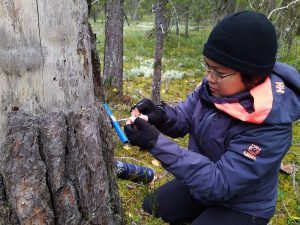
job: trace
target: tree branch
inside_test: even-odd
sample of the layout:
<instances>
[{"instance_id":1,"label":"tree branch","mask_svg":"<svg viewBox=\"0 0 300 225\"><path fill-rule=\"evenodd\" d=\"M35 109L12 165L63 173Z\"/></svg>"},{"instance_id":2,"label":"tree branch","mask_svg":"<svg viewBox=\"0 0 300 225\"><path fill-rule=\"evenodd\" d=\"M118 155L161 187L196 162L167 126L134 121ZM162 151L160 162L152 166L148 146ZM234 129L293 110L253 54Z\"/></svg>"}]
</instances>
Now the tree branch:
<instances>
[{"instance_id":1,"label":"tree branch","mask_svg":"<svg viewBox=\"0 0 300 225\"><path fill-rule=\"evenodd\" d=\"M143 0L140 0L135 10L133 17L135 20L137 12L140 5L142 1Z\"/></svg>"},{"instance_id":2,"label":"tree branch","mask_svg":"<svg viewBox=\"0 0 300 225\"><path fill-rule=\"evenodd\" d=\"M287 5L279 8L277 8L271 11L269 15L268 14L268 19L270 19L270 18L274 12L278 11L279 10L288 9L291 5L295 4L300 1L300 0L296 0L291 2Z\"/></svg>"},{"instance_id":3,"label":"tree branch","mask_svg":"<svg viewBox=\"0 0 300 225\"><path fill-rule=\"evenodd\" d=\"M96 3L97 1L98 3L98 0L94 0L91 4L92 5Z\"/></svg>"}]
</instances>

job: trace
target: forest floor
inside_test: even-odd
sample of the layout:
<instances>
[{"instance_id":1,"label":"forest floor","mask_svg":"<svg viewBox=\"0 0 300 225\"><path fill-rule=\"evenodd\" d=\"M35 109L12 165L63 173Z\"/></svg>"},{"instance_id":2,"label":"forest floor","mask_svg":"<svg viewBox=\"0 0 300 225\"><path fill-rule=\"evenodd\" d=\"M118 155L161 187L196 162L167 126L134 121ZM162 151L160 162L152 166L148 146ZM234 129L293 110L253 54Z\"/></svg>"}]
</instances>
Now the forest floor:
<instances>
[{"instance_id":1,"label":"forest floor","mask_svg":"<svg viewBox=\"0 0 300 225\"><path fill-rule=\"evenodd\" d=\"M154 46L155 48L155 36L153 32L154 21L149 20L141 22L131 22L129 26L125 23L124 28L124 99L118 99L114 96L114 92L110 93L109 102L114 114L117 119L125 118L130 116L130 107L143 97L151 98ZM184 100L188 93L194 89L203 77L203 71L200 66L199 62L202 58L202 49L211 27L207 24L199 30L192 28L188 38L184 38L183 34L177 37L172 29L165 41L163 64L163 72L161 88L161 99L167 102L174 103ZM129 149L125 149L115 134L114 141L116 146L115 153L116 159L153 168L155 171L155 179L150 185L143 185L118 179L118 184L128 224L135 225L160 225L164 224L162 220L154 218L141 210L141 206L144 197L150 193L157 187L172 179L172 175L165 171L155 159L148 153L133 147ZM300 225L300 195L299 191L300 175L300 123L294 123L292 147L283 160L283 164L293 168L290 173L281 172L279 176L278 201L276 212L269 225ZM104 31L104 21L99 19L97 22L90 20L94 31L97 35L97 46L100 56L102 65L103 65ZM294 53L290 52L288 55L283 48L279 54L282 61L289 63L299 68L300 64L299 55L298 58L293 55L300 51L299 44ZM187 137L174 140L181 146L187 147L188 137ZM300 39L298 36L298 43ZM181 29L183 33L183 27Z\"/></svg>"}]
</instances>

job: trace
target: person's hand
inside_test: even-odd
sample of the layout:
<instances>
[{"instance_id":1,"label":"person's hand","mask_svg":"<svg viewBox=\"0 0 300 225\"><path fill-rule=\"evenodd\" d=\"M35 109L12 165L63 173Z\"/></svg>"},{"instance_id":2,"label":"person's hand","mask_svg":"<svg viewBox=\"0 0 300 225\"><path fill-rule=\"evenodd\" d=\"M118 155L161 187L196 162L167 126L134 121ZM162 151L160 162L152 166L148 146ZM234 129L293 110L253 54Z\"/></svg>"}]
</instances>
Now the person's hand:
<instances>
[{"instance_id":1,"label":"person's hand","mask_svg":"<svg viewBox=\"0 0 300 225\"><path fill-rule=\"evenodd\" d=\"M125 134L126 134L128 138L131 145L140 147L143 149L149 149L153 148L157 141L159 135L159 131L149 123L142 119L138 117L133 120L135 121L131 121L132 123L128 122L124 127Z\"/></svg>"},{"instance_id":2,"label":"person's hand","mask_svg":"<svg viewBox=\"0 0 300 225\"><path fill-rule=\"evenodd\" d=\"M166 113L163 111L161 107L154 104L150 99L144 98L131 108L131 114L136 117L137 117L141 114L142 114L148 117L148 122L155 125L158 124L160 124L166 121L167 119Z\"/></svg>"}]
</instances>

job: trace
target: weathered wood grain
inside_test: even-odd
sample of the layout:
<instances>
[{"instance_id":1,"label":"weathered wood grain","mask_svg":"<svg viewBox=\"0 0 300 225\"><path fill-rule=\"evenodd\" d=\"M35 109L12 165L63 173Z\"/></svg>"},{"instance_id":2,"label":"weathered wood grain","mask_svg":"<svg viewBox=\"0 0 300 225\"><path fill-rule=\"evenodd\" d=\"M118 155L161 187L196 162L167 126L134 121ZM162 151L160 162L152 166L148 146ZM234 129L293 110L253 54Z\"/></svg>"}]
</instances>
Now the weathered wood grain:
<instances>
[{"instance_id":1,"label":"weathered wood grain","mask_svg":"<svg viewBox=\"0 0 300 225\"><path fill-rule=\"evenodd\" d=\"M0 1L0 34L1 38L0 49L0 147L7 130L7 113L18 109L33 114L53 112L60 110L64 112L77 111L93 103L94 97L93 75L90 51L90 38L87 19L88 9L86 0L69 1L17 0L12 1Z\"/></svg>"}]
</instances>

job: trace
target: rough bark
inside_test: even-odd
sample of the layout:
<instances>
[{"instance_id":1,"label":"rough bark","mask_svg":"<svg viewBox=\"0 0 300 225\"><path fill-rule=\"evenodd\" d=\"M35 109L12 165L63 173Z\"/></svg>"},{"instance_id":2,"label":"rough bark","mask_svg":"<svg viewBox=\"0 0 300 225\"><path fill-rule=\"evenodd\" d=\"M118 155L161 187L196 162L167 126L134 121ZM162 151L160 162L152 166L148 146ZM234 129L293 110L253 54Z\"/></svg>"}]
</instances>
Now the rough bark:
<instances>
[{"instance_id":1,"label":"rough bark","mask_svg":"<svg viewBox=\"0 0 300 225\"><path fill-rule=\"evenodd\" d=\"M104 94L104 89L101 74L101 69L100 60L97 51L97 45L96 34L93 33L90 23L89 25L90 44L91 48L91 59L93 75L94 89L95 96L99 99L101 99Z\"/></svg>"},{"instance_id":2,"label":"rough bark","mask_svg":"<svg viewBox=\"0 0 300 225\"><path fill-rule=\"evenodd\" d=\"M15 115L9 118L9 131L7 139L4 145L1 149L1 172L3 176L6 193L13 210L17 214L19 222L26 225L33 224L54 224L54 216L51 207L50 193L47 189L45 173L46 173L46 168L40 157L38 141L38 131L35 125L34 118L28 115L15 114Z\"/></svg>"},{"instance_id":3,"label":"rough bark","mask_svg":"<svg viewBox=\"0 0 300 225\"><path fill-rule=\"evenodd\" d=\"M105 40L104 63L104 68L103 77L105 86L108 91L114 88L118 96L123 96L123 20L124 22L123 16L123 12L122 8L123 4L123 0L106 0L106 13L105 36Z\"/></svg>"},{"instance_id":4,"label":"rough bark","mask_svg":"<svg viewBox=\"0 0 300 225\"><path fill-rule=\"evenodd\" d=\"M8 202L7 198L4 184L2 176L0 172L0 225L19 225L18 219L16 214L12 211L11 210L10 204Z\"/></svg>"},{"instance_id":5,"label":"rough bark","mask_svg":"<svg viewBox=\"0 0 300 225\"><path fill-rule=\"evenodd\" d=\"M71 113L66 115L61 112L56 112L40 116L35 116L19 112L11 113L8 120L9 131L4 144L1 149L0 170L4 183L0 187L5 187L6 197L0 199L0 203L12 205L8 214L15 213L17 221L6 224L22 224L26 225L36 224L40 225L49 224L65 225L114 224L124 224L122 212L120 208L120 201L117 194L117 187L113 172L113 148L105 138L111 135L104 117L100 118L98 109L91 107L79 113ZM103 136L103 132L108 133Z\"/></svg>"},{"instance_id":6,"label":"rough bark","mask_svg":"<svg viewBox=\"0 0 300 225\"><path fill-rule=\"evenodd\" d=\"M96 107L94 93L99 97L104 96L100 91L100 65L97 60L95 38L88 26L87 16L88 8L86 0L69 1L16 0L12 1L0 1L0 33L2 40L0 44L0 181L0 225L42 225L46 224L67 225L125 224L115 179L113 156L113 147L110 138L112 134L105 114L100 105Z\"/></svg>"},{"instance_id":7,"label":"rough bark","mask_svg":"<svg viewBox=\"0 0 300 225\"><path fill-rule=\"evenodd\" d=\"M166 30L166 26L165 11L166 1L164 0L158 0L154 9L155 13L155 20L156 40L156 44L154 56L154 69L152 85L152 101L157 104L160 102L161 77L162 64L163 50L164 42L164 38Z\"/></svg>"}]
</instances>

